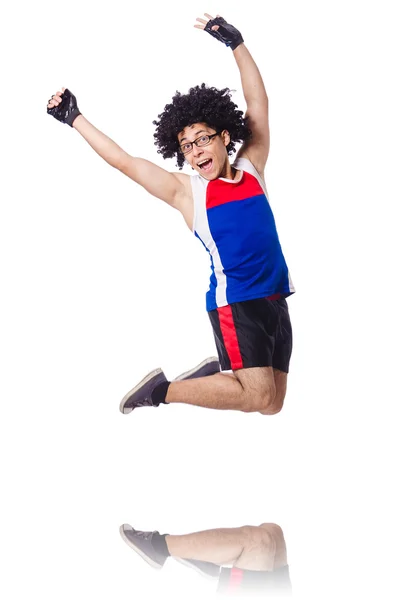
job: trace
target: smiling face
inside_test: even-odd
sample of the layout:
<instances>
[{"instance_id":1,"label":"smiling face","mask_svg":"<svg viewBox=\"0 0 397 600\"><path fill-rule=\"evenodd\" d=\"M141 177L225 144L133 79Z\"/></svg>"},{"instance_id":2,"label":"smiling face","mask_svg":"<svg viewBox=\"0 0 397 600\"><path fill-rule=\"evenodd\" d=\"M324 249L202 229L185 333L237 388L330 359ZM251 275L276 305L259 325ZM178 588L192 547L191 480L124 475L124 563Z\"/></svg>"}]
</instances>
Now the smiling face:
<instances>
[{"instance_id":1,"label":"smiling face","mask_svg":"<svg viewBox=\"0 0 397 600\"><path fill-rule=\"evenodd\" d=\"M231 169L226 148L230 142L230 134L225 130L212 137L207 145L198 147L196 144L192 144L192 150L185 155L185 159L190 165L195 170L207 180L213 180L219 177L230 177ZM178 134L178 139L180 146L200 140L201 137L216 134L216 131L204 123L197 123L188 126Z\"/></svg>"}]
</instances>

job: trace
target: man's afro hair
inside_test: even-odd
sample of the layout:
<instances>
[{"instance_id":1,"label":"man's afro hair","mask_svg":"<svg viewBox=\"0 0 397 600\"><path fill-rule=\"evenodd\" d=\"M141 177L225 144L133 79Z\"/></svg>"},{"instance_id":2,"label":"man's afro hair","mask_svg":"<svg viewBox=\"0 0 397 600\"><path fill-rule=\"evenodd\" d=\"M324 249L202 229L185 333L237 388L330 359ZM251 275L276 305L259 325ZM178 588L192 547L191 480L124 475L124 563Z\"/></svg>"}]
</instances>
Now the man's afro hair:
<instances>
[{"instance_id":1,"label":"man's afro hair","mask_svg":"<svg viewBox=\"0 0 397 600\"><path fill-rule=\"evenodd\" d=\"M196 123L204 123L218 132L225 130L229 132L231 140L227 147L227 152L230 156L235 150L235 144L251 138L251 132L247 125L247 119L243 117L243 113L231 99L231 93L229 87L219 90L214 87L209 87L204 83L190 88L188 94L182 95L178 90L172 99L172 103L166 105L163 112L158 116L159 120L152 123L157 126L154 134L155 144L158 148L157 152L165 158L177 157L177 166L181 169L185 160L184 155L180 152L177 135L186 127Z\"/></svg>"}]
</instances>

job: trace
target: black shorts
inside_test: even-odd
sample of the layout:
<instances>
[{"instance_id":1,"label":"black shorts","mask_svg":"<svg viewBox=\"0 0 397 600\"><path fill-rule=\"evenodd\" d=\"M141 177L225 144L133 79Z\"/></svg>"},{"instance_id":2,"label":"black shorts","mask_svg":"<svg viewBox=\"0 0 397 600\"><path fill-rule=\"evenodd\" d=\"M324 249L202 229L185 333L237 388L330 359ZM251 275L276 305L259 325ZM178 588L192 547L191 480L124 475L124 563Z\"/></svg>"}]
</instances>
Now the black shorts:
<instances>
[{"instance_id":1,"label":"black shorts","mask_svg":"<svg viewBox=\"0 0 397 600\"><path fill-rule=\"evenodd\" d=\"M222 370L235 370L253 367L272 367L288 374L290 358L292 351L292 331L287 302L284 298L275 299L261 298L231 304L208 312L212 326L218 354Z\"/></svg>"},{"instance_id":2,"label":"black shorts","mask_svg":"<svg viewBox=\"0 0 397 600\"><path fill-rule=\"evenodd\" d=\"M237 568L221 568L218 584L217 593L237 597L243 594L245 596L252 597L282 598L291 597L291 585L288 564L287 566L279 568L274 571L254 571L244 570Z\"/></svg>"}]
</instances>

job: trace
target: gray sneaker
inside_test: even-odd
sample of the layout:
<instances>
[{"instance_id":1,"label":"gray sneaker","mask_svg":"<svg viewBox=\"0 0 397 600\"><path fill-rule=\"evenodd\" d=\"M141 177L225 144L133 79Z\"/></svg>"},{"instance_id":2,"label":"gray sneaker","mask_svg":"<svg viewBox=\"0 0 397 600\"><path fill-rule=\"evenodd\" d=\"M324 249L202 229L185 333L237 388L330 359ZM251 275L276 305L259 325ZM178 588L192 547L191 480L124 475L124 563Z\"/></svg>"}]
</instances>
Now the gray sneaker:
<instances>
[{"instance_id":1,"label":"gray sneaker","mask_svg":"<svg viewBox=\"0 0 397 600\"><path fill-rule=\"evenodd\" d=\"M210 579L218 578L220 573L220 566L210 562L196 560L190 559L184 559L177 557L172 557L177 561L184 565L193 569L199 573L203 576Z\"/></svg>"},{"instance_id":2,"label":"gray sneaker","mask_svg":"<svg viewBox=\"0 0 397 600\"><path fill-rule=\"evenodd\" d=\"M220 366L219 361L217 357L210 357L201 362L200 364L176 377L173 381L177 381L202 377L210 376L220 372Z\"/></svg>"},{"instance_id":3,"label":"gray sneaker","mask_svg":"<svg viewBox=\"0 0 397 600\"><path fill-rule=\"evenodd\" d=\"M133 549L149 564L153 567L158 569L162 568L167 558L159 554L154 548L152 544L153 535L158 531L144 532L136 530L127 524L123 524L120 528L120 534L124 541Z\"/></svg>"},{"instance_id":4,"label":"gray sneaker","mask_svg":"<svg viewBox=\"0 0 397 600\"><path fill-rule=\"evenodd\" d=\"M154 406L152 399L152 394L154 390L159 384L167 381L167 380L161 368L158 368L151 372L139 383L125 395L120 404L120 411L125 414L129 413L137 407Z\"/></svg>"}]
</instances>

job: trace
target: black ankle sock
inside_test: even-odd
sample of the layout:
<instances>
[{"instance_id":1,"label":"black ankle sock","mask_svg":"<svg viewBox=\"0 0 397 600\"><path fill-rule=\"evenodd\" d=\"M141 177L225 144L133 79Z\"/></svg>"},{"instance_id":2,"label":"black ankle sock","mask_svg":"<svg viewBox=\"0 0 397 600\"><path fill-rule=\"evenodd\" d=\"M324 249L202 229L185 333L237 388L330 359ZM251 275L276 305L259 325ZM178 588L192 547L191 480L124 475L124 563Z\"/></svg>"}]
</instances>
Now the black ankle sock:
<instances>
[{"instance_id":1,"label":"black ankle sock","mask_svg":"<svg viewBox=\"0 0 397 600\"><path fill-rule=\"evenodd\" d=\"M153 547L157 553L166 558L170 556L170 555L167 544L165 538L168 534L160 535L159 533L155 532L152 537L152 538L151 542Z\"/></svg>"},{"instance_id":2,"label":"black ankle sock","mask_svg":"<svg viewBox=\"0 0 397 600\"><path fill-rule=\"evenodd\" d=\"M166 401L165 401L169 386L171 382L168 381L160 383L158 386L156 386L152 393L152 400L154 405L158 405L161 403L166 403Z\"/></svg>"}]
</instances>

